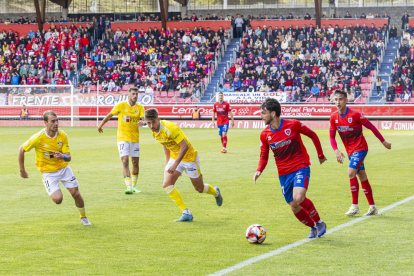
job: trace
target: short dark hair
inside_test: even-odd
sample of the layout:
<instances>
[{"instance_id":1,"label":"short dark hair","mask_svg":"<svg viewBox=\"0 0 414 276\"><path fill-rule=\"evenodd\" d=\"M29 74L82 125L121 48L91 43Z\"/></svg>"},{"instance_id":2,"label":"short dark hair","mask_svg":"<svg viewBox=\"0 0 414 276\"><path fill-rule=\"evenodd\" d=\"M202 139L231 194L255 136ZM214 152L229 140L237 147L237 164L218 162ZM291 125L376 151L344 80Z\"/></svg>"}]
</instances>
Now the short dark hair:
<instances>
[{"instance_id":1,"label":"short dark hair","mask_svg":"<svg viewBox=\"0 0 414 276\"><path fill-rule=\"evenodd\" d=\"M277 117L280 117L281 113L281 107L279 101L273 98L266 98L264 102L262 103L261 108L261 109L271 111L269 112L275 111Z\"/></svg>"},{"instance_id":2,"label":"short dark hair","mask_svg":"<svg viewBox=\"0 0 414 276\"><path fill-rule=\"evenodd\" d=\"M335 90L335 94L339 94L345 96L343 97L347 98L347 93L345 91L339 90Z\"/></svg>"},{"instance_id":3,"label":"short dark hair","mask_svg":"<svg viewBox=\"0 0 414 276\"><path fill-rule=\"evenodd\" d=\"M58 115L53 111L52 110L48 110L44 112L43 115L43 120L46 122L48 122L48 119L49 115L56 116Z\"/></svg>"},{"instance_id":4,"label":"short dark hair","mask_svg":"<svg viewBox=\"0 0 414 276\"><path fill-rule=\"evenodd\" d=\"M138 92L138 88L136 87L130 87L128 91L129 92L134 91Z\"/></svg>"},{"instance_id":5,"label":"short dark hair","mask_svg":"<svg viewBox=\"0 0 414 276\"><path fill-rule=\"evenodd\" d=\"M223 92L219 92L218 94L222 94L223 96Z\"/></svg>"},{"instance_id":6,"label":"short dark hair","mask_svg":"<svg viewBox=\"0 0 414 276\"><path fill-rule=\"evenodd\" d=\"M145 111L145 119L154 119L158 118L158 110L155 108L150 108Z\"/></svg>"}]
</instances>

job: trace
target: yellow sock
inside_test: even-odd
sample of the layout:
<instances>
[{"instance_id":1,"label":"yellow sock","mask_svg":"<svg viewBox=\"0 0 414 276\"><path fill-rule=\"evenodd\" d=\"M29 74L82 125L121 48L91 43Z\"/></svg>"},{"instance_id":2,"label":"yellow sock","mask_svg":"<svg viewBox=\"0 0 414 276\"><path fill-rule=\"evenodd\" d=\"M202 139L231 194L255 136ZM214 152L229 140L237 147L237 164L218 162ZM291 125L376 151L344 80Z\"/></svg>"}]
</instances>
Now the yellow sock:
<instances>
[{"instance_id":1,"label":"yellow sock","mask_svg":"<svg viewBox=\"0 0 414 276\"><path fill-rule=\"evenodd\" d=\"M137 185L137 182L139 174L136 175L132 174L132 185L135 186Z\"/></svg>"},{"instance_id":2,"label":"yellow sock","mask_svg":"<svg viewBox=\"0 0 414 276\"><path fill-rule=\"evenodd\" d=\"M209 184L204 184L204 188L203 193L205 193L213 195L216 197L217 195L217 191Z\"/></svg>"},{"instance_id":3,"label":"yellow sock","mask_svg":"<svg viewBox=\"0 0 414 276\"><path fill-rule=\"evenodd\" d=\"M186 209L188 209L187 208L180 194L177 189L175 189L174 185L172 185L165 188L164 189L172 200L180 209L182 211Z\"/></svg>"},{"instance_id":4,"label":"yellow sock","mask_svg":"<svg viewBox=\"0 0 414 276\"><path fill-rule=\"evenodd\" d=\"M132 186L131 178L128 176L124 176L124 181L127 187L128 186Z\"/></svg>"},{"instance_id":5,"label":"yellow sock","mask_svg":"<svg viewBox=\"0 0 414 276\"><path fill-rule=\"evenodd\" d=\"M86 216L86 214L85 207L79 208L78 206L77 208L79 213L81 218L87 217Z\"/></svg>"}]
</instances>

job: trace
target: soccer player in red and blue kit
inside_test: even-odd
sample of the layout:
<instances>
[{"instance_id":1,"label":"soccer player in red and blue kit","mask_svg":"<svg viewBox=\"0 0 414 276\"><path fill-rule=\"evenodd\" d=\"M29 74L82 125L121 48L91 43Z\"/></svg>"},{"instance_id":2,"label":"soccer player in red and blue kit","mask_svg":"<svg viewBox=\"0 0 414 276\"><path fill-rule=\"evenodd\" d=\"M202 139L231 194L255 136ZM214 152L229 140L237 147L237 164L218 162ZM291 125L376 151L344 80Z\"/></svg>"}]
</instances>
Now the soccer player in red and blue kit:
<instances>
[{"instance_id":1,"label":"soccer player in red and blue kit","mask_svg":"<svg viewBox=\"0 0 414 276\"><path fill-rule=\"evenodd\" d=\"M352 197L352 204L349 210L345 214L349 216L353 216L360 213L358 202L359 185L357 175L359 179L363 190L370 206L368 211L364 216L370 216L378 214L373 197L372 190L365 171L364 160L368 152L368 146L363 134L363 126L371 130L373 133L387 149L391 149L391 143L386 141L375 126L366 118L361 114L347 107L347 93L340 90L336 90L334 98L338 110L331 115L330 120L330 143L335 152L336 157L338 162L342 164L345 156L339 150L335 139L336 131L338 131L346 149L349 161L348 175L350 180L350 185Z\"/></svg>"},{"instance_id":2,"label":"soccer player in red and blue kit","mask_svg":"<svg viewBox=\"0 0 414 276\"><path fill-rule=\"evenodd\" d=\"M280 104L276 99L268 98L261 104L261 118L267 126L261 133L260 137L261 147L260 161L256 172L253 178L255 183L267 165L269 154L269 147L274 155L278 171L282 192L286 201L290 206L294 214L300 222L311 228L308 238L312 238L321 237L326 231L326 224L321 220L317 211L312 201L306 197L306 192L308 188L310 176L310 162L308 153L301 140L301 134L305 135L311 138L316 148L320 164L324 163L326 159L323 153L320 141L316 133L298 121L280 118L281 110Z\"/></svg>"},{"instance_id":3,"label":"soccer player in red and blue kit","mask_svg":"<svg viewBox=\"0 0 414 276\"><path fill-rule=\"evenodd\" d=\"M220 135L223 148L220 153L227 153L227 134L229 127L229 115L231 116L232 124L231 126L234 127L234 121L233 114L230 107L229 103L228 103L224 101L224 97L222 92L220 92L218 96L219 101L214 104L213 108L212 123L214 128L215 126L215 116L217 112L217 123L219 135Z\"/></svg>"}]
</instances>

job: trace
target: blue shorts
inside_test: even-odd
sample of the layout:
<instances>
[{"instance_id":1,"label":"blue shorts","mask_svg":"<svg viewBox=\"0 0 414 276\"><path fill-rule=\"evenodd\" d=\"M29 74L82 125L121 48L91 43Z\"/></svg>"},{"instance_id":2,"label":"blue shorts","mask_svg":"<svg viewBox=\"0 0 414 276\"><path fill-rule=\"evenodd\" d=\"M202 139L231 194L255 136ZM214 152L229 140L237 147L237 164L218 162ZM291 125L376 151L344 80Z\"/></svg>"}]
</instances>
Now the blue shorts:
<instances>
[{"instance_id":1,"label":"blue shorts","mask_svg":"<svg viewBox=\"0 0 414 276\"><path fill-rule=\"evenodd\" d=\"M348 156L349 162L350 160L349 167L350 168L357 169L357 173L361 170L365 170L364 164L364 160L368 152L369 151L356 151L350 156Z\"/></svg>"},{"instance_id":2,"label":"blue shorts","mask_svg":"<svg viewBox=\"0 0 414 276\"><path fill-rule=\"evenodd\" d=\"M220 125L218 127L218 132L220 136L221 136L223 132L226 133L228 132L229 124L227 123L228 124Z\"/></svg>"},{"instance_id":3,"label":"blue shorts","mask_svg":"<svg viewBox=\"0 0 414 276\"><path fill-rule=\"evenodd\" d=\"M307 189L309 184L310 174L310 168L311 167L307 166L289 174L281 176L279 176L282 192L284 196L287 203L289 203L293 201L293 188L296 187L301 187Z\"/></svg>"}]
</instances>

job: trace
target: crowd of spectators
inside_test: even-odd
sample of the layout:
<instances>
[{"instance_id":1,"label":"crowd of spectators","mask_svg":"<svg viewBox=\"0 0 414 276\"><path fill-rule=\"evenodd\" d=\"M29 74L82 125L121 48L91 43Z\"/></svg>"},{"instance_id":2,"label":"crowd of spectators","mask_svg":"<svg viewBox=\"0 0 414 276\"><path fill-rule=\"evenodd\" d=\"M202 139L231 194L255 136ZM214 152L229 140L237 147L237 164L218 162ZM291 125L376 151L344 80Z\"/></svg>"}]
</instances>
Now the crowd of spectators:
<instances>
[{"instance_id":1,"label":"crowd of spectators","mask_svg":"<svg viewBox=\"0 0 414 276\"><path fill-rule=\"evenodd\" d=\"M394 61L390 76L390 83L384 96L387 102L408 102L411 97L413 92L414 76L414 40L413 31L411 27L407 26L407 29L403 36L403 40L398 50L398 54L399 53ZM380 78L378 78L376 82L376 89L377 95L382 95L382 83L385 81Z\"/></svg>"},{"instance_id":2,"label":"crowd of spectators","mask_svg":"<svg viewBox=\"0 0 414 276\"><path fill-rule=\"evenodd\" d=\"M202 91L199 83L204 82L207 75L212 69L214 59L224 42L230 35L230 29L220 28L217 32L208 28L196 27L192 30L187 27L182 28L164 29L151 28L138 30L112 30L110 21L105 21L102 17L93 19L92 23L81 24L77 28L74 24L66 25L52 24L49 30L41 32L30 31L26 34L3 30L0 34L0 84L9 84L13 85L24 84L28 85L49 83L54 84L67 84L72 83L84 92L88 92L98 84L101 91L106 92L123 90L126 86L133 85L139 87L141 91L165 91L172 90L181 91L180 96L184 98L191 96L194 92L198 98Z\"/></svg>"},{"instance_id":3,"label":"crowd of spectators","mask_svg":"<svg viewBox=\"0 0 414 276\"><path fill-rule=\"evenodd\" d=\"M348 98L352 101L362 95L363 88L369 90L368 77L374 73L378 63L381 52L384 47L384 40L388 30L388 26L363 25L335 26L330 25L321 27L310 24L309 26L284 28L258 27L255 31L249 27L241 41L240 48L236 62L232 64L225 76L226 87L218 88L239 91L286 91L290 102L301 102L306 101L311 97L315 99L327 97L331 99L334 89L344 89L349 94Z\"/></svg>"},{"instance_id":4,"label":"crowd of spectators","mask_svg":"<svg viewBox=\"0 0 414 276\"><path fill-rule=\"evenodd\" d=\"M85 94L96 88L103 92L115 92L126 89L131 85L139 87L140 91L159 93L173 91L181 98L192 96L200 97L202 93L201 83L205 82L205 77L212 69L212 62L221 46L230 35L230 30L221 28L218 32L202 27L159 30L155 27L147 30L111 30L112 17L68 18L68 22L83 22L77 27L73 24L65 26L59 24L67 22L63 17L46 19L44 23L52 23L50 29L42 32L31 31L27 34L3 30L0 34L0 84L73 84ZM289 102L322 101L332 100L333 90L345 89L351 102L362 98L370 88L370 83L384 47L384 41L388 31L391 38L397 36L397 29L394 24L390 29L387 24L383 26L351 24L347 26L331 25L293 27L294 23L288 28L268 27L264 25L253 30L249 22L255 20L269 20L302 19L297 15L249 15L245 18L241 15L223 17L218 15L196 16L193 12L191 16L171 16L170 21L230 20L235 28L235 33L241 40L237 59L224 76L225 84L220 86L218 91L285 91ZM404 41L401 46L391 74L391 84L384 95L388 102L397 98L406 101L411 97L414 75L414 43L413 28L408 25L408 18L406 13L402 19L402 26L405 30ZM344 18L390 18L385 12L383 16L377 14L351 14L347 12ZM29 24L37 21L21 17L17 20L0 20L0 24ZM160 21L157 16L137 17L138 21ZM382 96L381 85L384 81L379 78L375 82L377 94ZM312 19L307 13L303 19ZM342 18L338 13L334 18Z\"/></svg>"}]
</instances>

